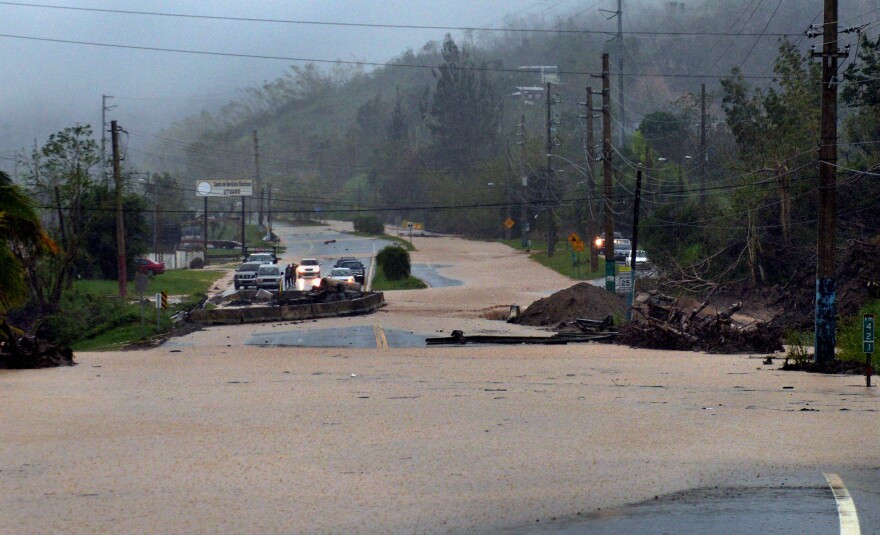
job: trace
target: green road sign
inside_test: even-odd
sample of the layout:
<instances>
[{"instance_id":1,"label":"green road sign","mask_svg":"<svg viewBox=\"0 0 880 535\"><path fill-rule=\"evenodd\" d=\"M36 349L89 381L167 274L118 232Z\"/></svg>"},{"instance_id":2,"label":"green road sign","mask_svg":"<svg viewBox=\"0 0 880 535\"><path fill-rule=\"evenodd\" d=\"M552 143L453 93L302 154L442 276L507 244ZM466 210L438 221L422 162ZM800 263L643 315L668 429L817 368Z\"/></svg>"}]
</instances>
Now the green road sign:
<instances>
[{"instance_id":1,"label":"green road sign","mask_svg":"<svg viewBox=\"0 0 880 535\"><path fill-rule=\"evenodd\" d=\"M863 353L874 353L874 316L871 314L865 314L863 320Z\"/></svg>"}]
</instances>

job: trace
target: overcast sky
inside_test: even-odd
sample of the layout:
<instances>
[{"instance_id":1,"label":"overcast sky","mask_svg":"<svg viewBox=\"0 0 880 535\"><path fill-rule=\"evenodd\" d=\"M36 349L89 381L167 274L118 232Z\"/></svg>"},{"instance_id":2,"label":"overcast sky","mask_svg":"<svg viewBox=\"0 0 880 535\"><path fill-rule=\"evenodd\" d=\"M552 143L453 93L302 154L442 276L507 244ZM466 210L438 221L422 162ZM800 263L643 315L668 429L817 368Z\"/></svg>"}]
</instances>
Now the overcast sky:
<instances>
[{"instance_id":1,"label":"overcast sky","mask_svg":"<svg viewBox=\"0 0 880 535\"><path fill-rule=\"evenodd\" d=\"M188 114L215 107L234 98L239 90L281 76L292 62L286 61L201 56L35 41L0 36L0 73L4 76L0 93L0 168L12 172L12 153L36 141L41 145L51 133L77 123L90 123L96 131L101 120L101 94L114 95L109 119L142 132L153 132ZM206 20L77 11L0 4L0 34L20 36L142 46L323 59L386 61L409 48L417 49L430 39L441 40L444 30L383 29ZM260 0L247 2L230 0L173 1L169 0L32 0L35 4L257 18L443 26L499 26L505 15L547 17L568 12L580 4L579 0L322 0Z\"/></svg>"}]
</instances>

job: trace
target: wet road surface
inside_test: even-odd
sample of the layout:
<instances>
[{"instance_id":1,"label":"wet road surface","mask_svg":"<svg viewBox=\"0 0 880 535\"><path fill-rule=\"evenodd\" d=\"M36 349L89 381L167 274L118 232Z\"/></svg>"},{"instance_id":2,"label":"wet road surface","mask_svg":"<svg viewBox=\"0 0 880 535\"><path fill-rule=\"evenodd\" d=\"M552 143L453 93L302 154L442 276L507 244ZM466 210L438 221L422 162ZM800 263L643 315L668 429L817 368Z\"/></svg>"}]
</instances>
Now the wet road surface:
<instances>
[{"instance_id":1,"label":"wet road surface","mask_svg":"<svg viewBox=\"0 0 880 535\"><path fill-rule=\"evenodd\" d=\"M462 281L453 279L440 275L437 270L443 268L450 267L450 265L436 264L413 264L411 267L411 274L426 283L429 287L436 288L458 286L462 285Z\"/></svg>"},{"instance_id":2,"label":"wet road surface","mask_svg":"<svg viewBox=\"0 0 880 535\"><path fill-rule=\"evenodd\" d=\"M411 347L424 347L426 336L401 329L386 328L376 324L371 325L361 325L337 329L298 330L283 332L273 332L255 333L246 341L245 345L268 347L278 346L301 347L337 347L386 349L390 347L398 348Z\"/></svg>"}]
</instances>

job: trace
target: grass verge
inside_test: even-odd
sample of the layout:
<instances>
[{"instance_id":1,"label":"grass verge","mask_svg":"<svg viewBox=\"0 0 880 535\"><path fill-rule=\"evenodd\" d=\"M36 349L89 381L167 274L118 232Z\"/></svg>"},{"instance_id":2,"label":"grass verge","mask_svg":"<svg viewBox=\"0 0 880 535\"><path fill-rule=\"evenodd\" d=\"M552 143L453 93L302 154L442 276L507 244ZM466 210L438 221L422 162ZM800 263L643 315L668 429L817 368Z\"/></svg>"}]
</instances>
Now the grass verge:
<instances>
[{"instance_id":1,"label":"grass verge","mask_svg":"<svg viewBox=\"0 0 880 535\"><path fill-rule=\"evenodd\" d=\"M145 296L151 296L163 290L170 295L189 295L197 293L205 293L212 283L225 274L221 271L207 270L186 270L170 270L160 275L148 277L149 283ZM114 280L79 280L74 282L74 289L79 292L90 293L97 296L114 296L118 294L118 283ZM134 282L130 281L128 285L128 291L129 297L137 297Z\"/></svg>"},{"instance_id":2,"label":"grass verge","mask_svg":"<svg viewBox=\"0 0 880 535\"><path fill-rule=\"evenodd\" d=\"M598 260L598 270L591 271L589 251L576 253L575 265L572 260L572 251L567 241L557 242L556 251L552 258L547 256L547 243L543 240L532 240L530 258L545 266L550 268L559 273L577 280L590 280L605 276L605 260L600 256ZM521 251L525 251L519 238L508 240L501 240L504 244Z\"/></svg>"},{"instance_id":3,"label":"grass verge","mask_svg":"<svg viewBox=\"0 0 880 535\"><path fill-rule=\"evenodd\" d=\"M51 322L58 334L76 351L112 350L121 348L156 335L168 333L172 327L171 316L177 312L191 309L204 295L210 287L224 272L205 270L174 270L150 279L145 297L151 300L154 294L163 290L170 295L184 295L189 296L181 302L170 306L168 310L161 312L157 327L155 304L151 302L145 306L119 299L116 295L118 288L116 281L76 281L72 292L66 296L60 313ZM129 283L129 297L137 298L133 283Z\"/></svg>"},{"instance_id":4,"label":"grass verge","mask_svg":"<svg viewBox=\"0 0 880 535\"><path fill-rule=\"evenodd\" d=\"M416 289L424 289L429 287L423 281L415 277L411 276L406 279L400 280L390 281L385 277L384 273L381 269L377 269L373 279L371 287L373 291L411 290Z\"/></svg>"}]
</instances>

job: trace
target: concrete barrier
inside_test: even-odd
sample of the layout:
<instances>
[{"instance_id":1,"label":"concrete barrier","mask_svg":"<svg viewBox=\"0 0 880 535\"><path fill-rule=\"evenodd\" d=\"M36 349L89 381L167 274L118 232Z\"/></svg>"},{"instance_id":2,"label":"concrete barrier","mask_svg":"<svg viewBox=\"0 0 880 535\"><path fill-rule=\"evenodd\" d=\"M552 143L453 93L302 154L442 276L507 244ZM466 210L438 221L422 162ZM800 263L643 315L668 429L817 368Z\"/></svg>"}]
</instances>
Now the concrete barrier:
<instances>
[{"instance_id":1,"label":"concrete barrier","mask_svg":"<svg viewBox=\"0 0 880 535\"><path fill-rule=\"evenodd\" d=\"M275 307L261 307L225 308L195 310L186 317L188 321L207 325L218 324L231 324L302 320L369 313L384 305L384 295L380 292L376 292L357 299L324 303L316 303Z\"/></svg>"},{"instance_id":2,"label":"concrete barrier","mask_svg":"<svg viewBox=\"0 0 880 535\"><path fill-rule=\"evenodd\" d=\"M271 307L249 307L241 308L242 320L245 323L257 323L264 322L281 321L282 319L281 307L269 306Z\"/></svg>"},{"instance_id":3,"label":"concrete barrier","mask_svg":"<svg viewBox=\"0 0 880 535\"><path fill-rule=\"evenodd\" d=\"M192 322L210 325L215 324L242 324L242 309L221 309L201 309L190 312L187 317L187 320Z\"/></svg>"}]
</instances>

